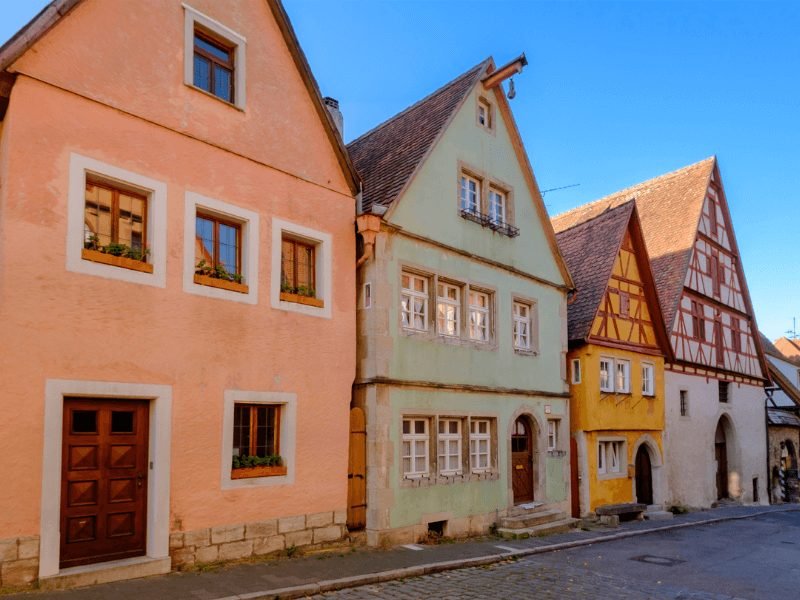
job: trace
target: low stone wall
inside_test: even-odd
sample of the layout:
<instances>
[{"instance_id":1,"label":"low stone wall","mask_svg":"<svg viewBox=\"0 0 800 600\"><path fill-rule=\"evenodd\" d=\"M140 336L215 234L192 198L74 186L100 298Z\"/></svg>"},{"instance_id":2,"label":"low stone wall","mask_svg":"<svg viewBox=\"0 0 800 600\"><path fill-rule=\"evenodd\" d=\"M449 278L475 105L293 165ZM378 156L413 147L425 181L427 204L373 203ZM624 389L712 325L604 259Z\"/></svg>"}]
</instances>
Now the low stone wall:
<instances>
[{"instance_id":1,"label":"low stone wall","mask_svg":"<svg viewBox=\"0 0 800 600\"><path fill-rule=\"evenodd\" d=\"M447 512L434 515L426 515L422 522L411 526L380 530L366 529L367 546L392 546L402 544L417 543L425 540L428 533L428 523L434 521L446 521L444 535L449 538L462 538L488 534L501 518L507 515L507 510L498 510L488 513L455 518Z\"/></svg>"},{"instance_id":2,"label":"low stone wall","mask_svg":"<svg viewBox=\"0 0 800 600\"><path fill-rule=\"evenodd\" d=\"M279 518L250 523L207 528L185 532L175 532L170 535L170 551L173 569L185 568L196 563L206 563L246 558L252 556L264 555L294 547L314 546L341 540L346 534L346 511L342 510Z\"/></svg>"},{"instance_id":3,"label":"low stone wall","mask_svg":"<svg viewBox=\"0 0 800 600\"><path fill-rule=\"evenodd\" d=\"M38 578L39 556L40 541L38 535L28 537L13 538L0 540L0 588L25 586L31 584Z\"/></svg>"}]
</instances>

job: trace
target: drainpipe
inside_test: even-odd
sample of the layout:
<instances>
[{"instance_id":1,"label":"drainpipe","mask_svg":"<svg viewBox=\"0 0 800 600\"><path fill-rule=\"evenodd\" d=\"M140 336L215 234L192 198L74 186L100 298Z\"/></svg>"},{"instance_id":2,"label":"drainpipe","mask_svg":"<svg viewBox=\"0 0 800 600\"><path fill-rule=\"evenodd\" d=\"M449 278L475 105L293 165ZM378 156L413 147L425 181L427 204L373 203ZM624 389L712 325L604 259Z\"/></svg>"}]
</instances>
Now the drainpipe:
<instances>
[{"instance_id":1,"label":"drainpipe","mask_svg":"<svg viewBox=\"0 0 800 600\"><path fill-rule=\"evenodd\" d=\"M772 396L777 387L771 386L765 386L764 416L765 416L766 467L767 473L766 477L767 499L769 504L772 504L771 494L772 490L772 486L770 464L770 445L769 440L770 436L769 429L768 405L771 401L773 403Z\"/></svg>"},{"instance_id":2,"label":"drainpipe","mask_svg":"<svg viewBox=\"0 0 800 600\"><path fill-rule=\"evenodd\" d=\"M364 251L361 257L357 258L356 269L360 268L365 262L374 256L376 237L380 230L381 216L374 214L362 214L356 217L357 232L362 236L364 244Z\"/></svg>"}]
</instances>

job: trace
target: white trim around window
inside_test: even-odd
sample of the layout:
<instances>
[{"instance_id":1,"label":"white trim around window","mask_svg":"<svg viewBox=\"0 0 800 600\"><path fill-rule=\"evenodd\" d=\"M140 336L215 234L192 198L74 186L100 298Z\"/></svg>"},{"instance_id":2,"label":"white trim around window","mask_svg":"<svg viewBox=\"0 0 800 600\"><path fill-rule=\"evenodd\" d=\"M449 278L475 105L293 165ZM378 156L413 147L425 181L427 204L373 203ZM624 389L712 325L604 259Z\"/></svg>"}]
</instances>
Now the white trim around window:
<instances>
[{"instance_id":1,"label":"white trim around window","mask_svg":"<svg viewBox=\"0 0 800 600\"><path fill-rule=\"evenodd\" d=\"M68 271L162 288L166 287L167 229L167 186L164 182L106 163L75 153L70 153L67 212L66 267ZM135 188L147 196L147 246L150 251L146 261L154 267L152 274L83 259L82 252L84 245L84 217L86 198L85 188L87 175L91 175L103 180Z\"/></svg>"},{"instance_id":2,"label":"white trim around window","mask_svg":"<svg viewBox=\"0 0 800 600\"><path fill-rule=\"evenodd\" d=\"M244 110L246 102L246 41L245 37L183 2L182 6L185 10L184 33L184 84L196 90L200 89L194 86L194 38L195 30L198 25L203 29L208 30L234 47L234 91L233 106Z\"/></svg>"},{"instance_id":3,"label":"white trim around window","mask_svg":"<svg viewBox=\"0 0 800 600\"><path fill-rule=\"evenodd\" d=\"M332 287L333 283L332 274L332 263L333 247L331 234L273 217L272 222L272 245L270 287L271 308L331 319L332 315ZM282 242L284 233L303 242L315 245L315 285L316 297L323 301L323 306L319 307L280 300L281 282Z\"/></svg>"},{"instance_id":4,"label":"white trim around window","mask_svg":"<svg viewBox=\"0 0 800 600\"><path fill-rule=\"evenodd\" d=\"M487 419L470 419L470 426L469 442L470 454L470 466L471 472L476 473L485 472L491 470L492 466L491 453L491 437L492 427L491 420Z\"/></svg>"},{"instance_id":5,"label":"white trim around window","mask_svg":"<svg viewBox=\"0 0 800 600\"><path fill-rule=\"evenodd\" d=\"M489 293L473 289L469 289L468 294L468 336L472 341L483 342L488 342L491 337L491 327L492 297Z\"/></svg>"},{"instance_id":6,"label":"white trim around window","mask_svg":"<svg viewBox=\"0 0 800 600\"><path fill-rule=\"evenodd\" d=\"M630 393L631 389L631 363L629 360L621 359L615 359L615 381L614 385L617 393Z\"/></svg>"},{"instance_id":7,"label":"white trim around window","mask_svg":"<svg viewBox=\"0 0 800 600\"><path fill-rule=\"evenodd\" d=\"M524 351L530 351L532 346L532 306L528 303L514 299L512 305L513 330L512 333L514 349Z\"/></svg>"},{"instance_id":8,"label":"white trim around window","mask_svg":"<svg viewBox=\"0 0 800 600\"><path fill-rule=\"evenodd\" d=\"M429 291L431 278L406 271L401 271L401 301L400 305L401 327L407 331L427 331L429 315Z\"/></svg>"},{"instance_id":9,"label":"white trim around window","mask_svg":"<svg viewBox=\"0 0 800 600\"><path fill-rule=\"evenodd\" d=\"M437 421L437 462L439 474L443 476L452 476L462 474L462 419L454 418L439 418Z\"/></svg>"},{"instance_id":10,"label":"white trim around window","mask_svg":"<svg viewBox=\"0 0 800 600\"><path fill-rule=\"evenodd\" d=\"M651 363L642 362L641 367L642 389L642 394L646 396L655 396L655 366Z\"/></svg>"},{"instance_id":11,"label":"white trim around window","mask_svg":"<svg viewBox=\"0 0 800 600\"><path fill-rule=\"evenodd\" d=\"M547 419L547 450L551 452L558 450L558 431L560 420L558 419Z\"/></svg>"},{"instance_id":12,"label":"white trim around window","mask_svg":"<svg viewBox=\"0 0 800 600\"><path fill-rule=\"evenodd\" d=\"M437 320L437 334L450 337L459 337L461 333L461 287L447 282L439 281L437 285L436 310Z\"/></svg>"},{"instance_id":13,"label":"white trim around window","mask_svg":"<svg viewBox=\"0 0 800 600\"><path fill-rule=\"evenodd\" d=\"M627 477L627 446L624 438L604 438L597 441L597 472L599 478L604 479Z\"/></svg>"},{"instance_id":14,"label":"white trim around window","mask_svg":"<svg viewBox=\"0 0 800 600\"><path fill-rule=\"evenodd\" d=\"M603 357L601 356L599 360L600 384L600 388L601 392L607 392L614 393L614 359L607 357Z\"/></svg>"},{"instance_id":15,"label":"white trim around window","mask_svg":"<svg viewBox=\"0 0 800 600\"><path fill-rule=\"evenodd\" d=\"M430 439L429 428L430 419L424 417L420 418L408 417L402 419L402 442L401 446L402 452L401 458L402 462L403 476L408 479L416 479L429 476L430 470L430 455L429 451Z\"/></svg>"},{"instance_id":16,"label":"white trim around window","mask_svg":"<svg viewBox=\"0 0 800 600\"><path fill-rule=\"evenodd\" d=\"M574 359L571 359L571 384L575 385L580 384L582 380L581 365L581 360L578 358Z\"/></svg>"},{"instance_id":17,"label":"white trim around window","mask_svg":"<svg viewBox=\"0 0 800 600\"><path fill-rule=\"evenodd\" d=\"M185 292L211 298L236 301L251 304L258 304L259 229L259 217L257 213L222 201L206 197L196 193L187 191L185 195L183 288ZM198 210L204 213L228 219L241 225L241 272L244 282L248 287L248 293L242 293L200 284L194 282L196 250L196 218Z\"/></svg>"},{"instance_id":18,"label":"white trim around window","mask_svg":"<svg viewBox=\"0 0 800 600\"><path fill-rule=\"evenodd\" d=\"M241 488L262 487L293 484L295 480L296 464L296 445L297 397L294 393L262 391L225 390L223 397L223 423L221 457L221 486L223 490ZM231 471L233 448L234 408L236 403L280 405L280 452L287 469L287 474L283 476L257 477L231 480Z\"/></svg>"}]
</instances>

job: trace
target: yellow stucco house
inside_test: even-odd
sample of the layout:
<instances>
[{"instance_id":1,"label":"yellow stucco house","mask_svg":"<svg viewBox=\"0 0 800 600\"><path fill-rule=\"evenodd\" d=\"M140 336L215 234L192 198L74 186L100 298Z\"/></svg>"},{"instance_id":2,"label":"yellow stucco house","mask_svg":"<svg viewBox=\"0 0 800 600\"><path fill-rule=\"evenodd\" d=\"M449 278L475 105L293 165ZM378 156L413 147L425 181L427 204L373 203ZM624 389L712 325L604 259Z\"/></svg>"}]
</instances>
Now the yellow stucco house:
<instances>
[{"instance_id":1,"label":"yellow stucco house","mask_svg":"<svg viewBox=\"0 0 800 600\"><path fill-rule=\"evenodd\" d=\"M664 362L671 354L635 201L631 201L582 221L572 210L568 219L554 218L553 223L560 249L574 278L577 292L568 307L569 333L568 361L571 398L570 418L572 462L573 516L585 516L602 506L635 502L650 505L661 503L665 496L663 469L664 461L662 434L664 429Z\"/></svg>"}]
</instances>

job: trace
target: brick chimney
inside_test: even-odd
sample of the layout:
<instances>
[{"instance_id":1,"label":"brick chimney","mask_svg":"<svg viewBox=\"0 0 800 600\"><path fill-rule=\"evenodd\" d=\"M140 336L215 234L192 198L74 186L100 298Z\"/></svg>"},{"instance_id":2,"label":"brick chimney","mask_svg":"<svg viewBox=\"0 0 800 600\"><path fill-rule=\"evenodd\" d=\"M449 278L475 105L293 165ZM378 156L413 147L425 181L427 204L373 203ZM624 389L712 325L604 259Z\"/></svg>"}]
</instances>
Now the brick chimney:
<instances>
[{"instance_id":1,"label":"brick chimney","mask_svg":"<svg viewBox=\"0 0 800 600\"><path fill-rule=\"evenodd\" d=\"M333 98L325 96L323 99L324 104L331 115L335 125L341 137L344 138L343 125L343 116L339 108L339 101Z\"/></svg>"}]
</instances>

